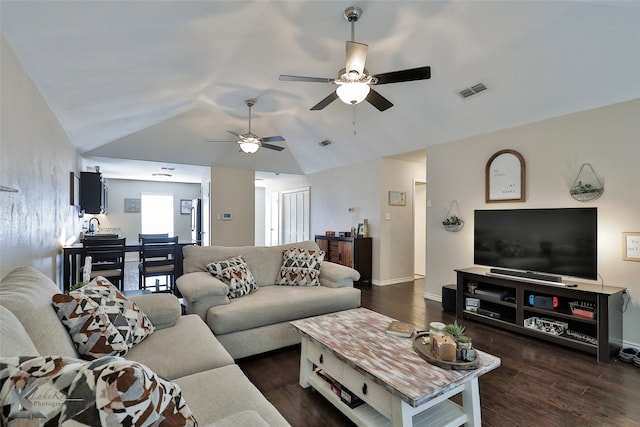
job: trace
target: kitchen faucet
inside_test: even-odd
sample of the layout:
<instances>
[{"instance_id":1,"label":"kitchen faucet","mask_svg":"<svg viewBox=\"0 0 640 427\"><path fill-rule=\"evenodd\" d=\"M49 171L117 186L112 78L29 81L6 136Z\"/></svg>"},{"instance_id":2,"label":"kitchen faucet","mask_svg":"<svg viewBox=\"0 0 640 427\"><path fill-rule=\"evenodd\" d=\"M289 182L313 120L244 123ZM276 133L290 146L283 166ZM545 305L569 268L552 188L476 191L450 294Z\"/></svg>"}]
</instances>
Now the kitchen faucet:
<instances>
[{"instance_id":1,"label":"kitchen faucet","mask_svg":"<svg viewBox=\"0 0 640 427\"><path fill-rule=\"evenodd\" d=\"M96 217L92 217L89 221L89 231L97 233L99 230L100 222L98 218ZM97 223L98 224L94 226L93 221L95 220Z\"/></svg>"}]
</instances>

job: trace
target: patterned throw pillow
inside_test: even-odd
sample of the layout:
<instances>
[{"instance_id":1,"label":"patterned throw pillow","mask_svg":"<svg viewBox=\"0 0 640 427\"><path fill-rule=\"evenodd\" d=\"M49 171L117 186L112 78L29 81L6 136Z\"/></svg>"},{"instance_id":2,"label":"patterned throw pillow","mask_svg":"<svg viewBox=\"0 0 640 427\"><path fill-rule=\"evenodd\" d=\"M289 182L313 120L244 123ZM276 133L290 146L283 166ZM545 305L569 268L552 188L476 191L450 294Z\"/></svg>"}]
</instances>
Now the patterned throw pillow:
<instances>
[{"instance_id":1,"label":"patterned throw pillow","mask_svg":"<svg viewBox=\"0 0 640 427\"><path fill-rule=\"evenodd\" d=\"M193 426L197 424L183 397L178 385L162 379L144 365L117 357L106 357L93 361L85 361L57 356L41 356L37 357L22 357L0 358L0 404L2 408L2 425L9 425L12 420L31 417L39 425L66 425L85 426L108 425L151 426L157 425L170 426Z\"/></svg>"},{"instance_id":2,"label":"patterned throw pillow","mask_svg":"<svg viewBox=\"0 0 640 427\"><path fill-rule=\"evenodd\" d=\"M258 289L255 279L250 271L246 262L242 256L237 256L230 259L208 264L207 269L212 275L225 283L229 288L228 298L236 298L244 296Z\"/></svg>"},{"instance_id":3,"label":"patterned throw pillow","mask_svg":"<svg viewBox=\"0 0 640 427\"><path fill-rule=\"evenodd\" d=\"M324 250L317 251L295 248L291 248L283 251L283 263L280 270L276 284L279 285L304 286L316 286L320 285L319 278L321 265L325 255Z\"/></svg>"},{"instance_id":4,"label":"patterned throw pillow","mask_svg":"<svg viewBox=\"0 0 640 427\"><path fill-rule=\"evenodd\" d=\"M89 359L97 358L106 355L124 355L131 348L155 331L153 324L134 302L130 301L123 295L104 277L99 276L83 287L68 294L57 294L52 297L53 304L58 316L69 332L80 354Z\"/></svg>"}]
</instances>

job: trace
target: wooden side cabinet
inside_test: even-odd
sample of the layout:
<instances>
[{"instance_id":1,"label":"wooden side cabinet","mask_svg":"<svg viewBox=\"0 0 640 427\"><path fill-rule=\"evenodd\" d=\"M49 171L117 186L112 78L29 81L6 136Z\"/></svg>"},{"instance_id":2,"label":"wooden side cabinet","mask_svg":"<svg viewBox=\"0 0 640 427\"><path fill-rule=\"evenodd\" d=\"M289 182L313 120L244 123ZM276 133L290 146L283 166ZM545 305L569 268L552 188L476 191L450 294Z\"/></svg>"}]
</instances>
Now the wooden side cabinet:
<instances>
[{"instance_id":1,"label":"wooden side cabinet","mask_svg":"<svg viewBox=\"0 0 640 427\"><path fill-rule=\"evenodd\" d=\"M366 283L371 283L372 275L372 238L336 237L320 235L315 235L315 241L321 249L326 252L325 260L353 268L359 272L361 277L359 282Z\"/></svg>"}]
</instances>

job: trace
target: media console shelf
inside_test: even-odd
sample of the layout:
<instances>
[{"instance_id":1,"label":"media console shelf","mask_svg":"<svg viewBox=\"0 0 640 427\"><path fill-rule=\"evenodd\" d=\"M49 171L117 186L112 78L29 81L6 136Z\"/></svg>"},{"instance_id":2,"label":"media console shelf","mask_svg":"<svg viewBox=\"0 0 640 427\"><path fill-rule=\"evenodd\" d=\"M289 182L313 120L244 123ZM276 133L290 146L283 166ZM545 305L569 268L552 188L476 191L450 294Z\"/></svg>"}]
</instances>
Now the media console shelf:
<instances>
[{"instance_id":1,"label":"media console shelf","mask_svg":"<svg viewBox=\"0 0 640 427\"><path fill-rule=\"evenodd\" d=\"M510 278L491 276L487 268L476 267L457 270L456 314L458 321L469 319L545 340L596 355L599 362L606 362L622 348L622 309L624 288L575 281L560 283L544 283L528 281L522 278Z\"/></svg>"}]
</instances>

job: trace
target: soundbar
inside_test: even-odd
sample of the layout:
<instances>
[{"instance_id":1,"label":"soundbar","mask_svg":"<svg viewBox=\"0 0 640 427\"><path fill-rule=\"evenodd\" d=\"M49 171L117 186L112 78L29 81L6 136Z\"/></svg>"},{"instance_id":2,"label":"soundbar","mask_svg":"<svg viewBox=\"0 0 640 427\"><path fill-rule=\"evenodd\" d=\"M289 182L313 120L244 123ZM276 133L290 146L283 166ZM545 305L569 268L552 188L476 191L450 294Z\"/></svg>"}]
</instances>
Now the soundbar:
<instances>
[{"instance_id":1,"label":"soundbar","mask_svg":"<svg viewBox=\"0 0 640 427\"><path fill-rule=\"evenodd\" d=\"M489 275L503 276L514 277L524 279L528 279L537 281L550 282L559 285L563 285L561 276L548 275L537 273L532 272L518 271L495 268L490 268Z\"/></svg>"}]
</instances>

